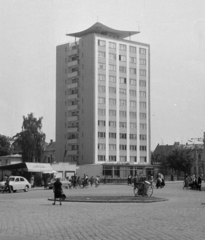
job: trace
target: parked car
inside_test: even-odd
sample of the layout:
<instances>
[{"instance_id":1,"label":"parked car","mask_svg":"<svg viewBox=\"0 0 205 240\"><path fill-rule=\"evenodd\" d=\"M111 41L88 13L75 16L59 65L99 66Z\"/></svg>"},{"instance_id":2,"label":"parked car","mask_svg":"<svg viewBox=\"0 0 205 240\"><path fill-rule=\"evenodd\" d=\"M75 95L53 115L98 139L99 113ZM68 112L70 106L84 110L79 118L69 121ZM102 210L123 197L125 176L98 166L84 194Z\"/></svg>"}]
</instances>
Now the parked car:
<instances>
[{"instance_id":1,"label":"parked car","mask_svg":"<svg viewBox=\"0 0 205 240\"><path fill-rule=\"evenodd\" d=\"M10 176L9 179L9 183L11 190L11 191L16 192L18 190L24 190L25 192L29 192L28 191L31 187L31 185L24 177L20 176ZM0 183L0 191L3 191L4 190L6 181L5 180L1 182Z\"/></svg>"},{"instance_id":2,"label":"parked car","mask_svg":"<svg viewBox=\"0 0 205 240\"><path fill-rule=\"evenodd\" d=\"M61 184L62 182L62 187L69 188L71 186L71 182L65 178L55 178L51 179L51 180L48 184L49 189L52 189L54 184L57 179L60 179Z\"/></svg>"}]
</instances>

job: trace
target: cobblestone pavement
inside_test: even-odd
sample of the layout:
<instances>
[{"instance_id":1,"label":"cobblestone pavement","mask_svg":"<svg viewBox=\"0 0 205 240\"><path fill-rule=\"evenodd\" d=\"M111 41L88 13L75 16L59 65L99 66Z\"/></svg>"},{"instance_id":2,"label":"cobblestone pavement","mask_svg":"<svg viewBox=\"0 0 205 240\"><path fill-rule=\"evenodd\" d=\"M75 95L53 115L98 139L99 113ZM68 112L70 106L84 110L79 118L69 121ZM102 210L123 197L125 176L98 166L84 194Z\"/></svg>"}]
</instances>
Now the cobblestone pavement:
<instances>
[{"instance_id":1,"label":"cobblestone pavement","mask_svg":"<svg viewBox=\"0 0 205 240\"><path fill-rule=\"evenodd\" d=\"M52 190L34 189L26 193L22 192L9 194L9 193L0 194L0 240L32 240L37 239L44 240L60 240L64 239L81 240L89 239L94 240L150 240L148 239L157 240L193 240L205 240L205 204L205 191L183 190L182 183L167 183L164 189L154 189L154 196L170 199L164 202L150 203L82 203L64 202L61 207L58 202L54 207L47 199L52 197ZM132 188L125 185L121 185L117 186L113 185L102 186L98 188L78 189L64 191L66 195L70 196L95 195L132 196Z\"/></svg>"}]
</instances>

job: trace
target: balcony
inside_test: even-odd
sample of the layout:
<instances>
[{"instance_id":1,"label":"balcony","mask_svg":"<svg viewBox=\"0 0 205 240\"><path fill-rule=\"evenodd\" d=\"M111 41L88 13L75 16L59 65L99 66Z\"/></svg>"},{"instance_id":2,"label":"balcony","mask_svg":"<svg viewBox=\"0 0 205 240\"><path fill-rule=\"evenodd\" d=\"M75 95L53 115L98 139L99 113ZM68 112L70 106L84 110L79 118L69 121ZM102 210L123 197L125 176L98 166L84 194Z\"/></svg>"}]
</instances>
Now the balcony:
<instances>
[{"instance_id":1,"label":"balcony","mask_svg":"<svg viewBox=\"0 0 205 240\"><path fill-rule=\"evenodd\" d=\"M78 105L77 104L75 105L71 105L67 107L68 112L69 111L73 110L77 110L78 109Z\"/></svg>"},{"instance_id":2,"label":"balcony","mask_svg":"<svg viewBox=\"0 0 205 240\"><path fill-rule=\"evenodd\" d=\"M77 99L79 96L77 93L76 94L68 95L67 98L68 100Z\"/></svg>"},{"instance_id":3,"label":"balcony","mask_svg":"<svg viewBox=\"0 0 205 240\"><path fill-rule=\"evenodd\" d=\"M68 56L77 55L79 53L78 46L78 44L76 49L71 49L73 48L69 49L68 54Z\"/></svg>"},{"instance_id":4,"label":"balcony","mask_svg":"<svg viewBox=\"0 0 205 240\"><path fill-rule=\"evenodd\" d=\"M77 127L70 127L72 128L67 128L67 133L73 133L74 131L74 133L79 131L79 128Z\"/></svg>"},{"instance_id":5,"label":"balcony","mask_svg":"<svg viewBox=\"0 0 205 240\"><path fill-rule=\"evenodd\" d=\"M67 77L69 78L76 77L79 75L79 71L76 71L68 73Z\"/></svg>"},{"instance_id":6,"label":"balcony","mask_svg":"<svg viewBox=\"0 0 205 240\"><path fill-rule=\"evenodd\" d=\"M78 150L68 150L67 154L70 155L78 155Z\"/></svg>"},{"instance_id":7,"label":"balcony","mask_svg":"<svg viewBox=\"0 0 205 240\"><path fill-rule=\"evenodd\" d=\"M72 61L68 62L68 66L67 64L68 67L77 66L78 64L78 60L74 60L76 61Z\"/></svg>"},{"instance_id":8,"label":"balcony","mask_svg":"<svg viewBox=\"0 0 205 240\"><path fill-rule=\"evenodd\" d=\"M78 143L78 139L67 139L67 144L77 144Z\"/></svg>"},{"instance_id":9,"label":"balcony","mask_svg":"<svg viewBox=\"0 0 205 240\"><path fill-rule=\"evenodd\" d=\"M77 88L78 87L78 83L71 83L73 84L68 84L67 87L67 89Z\"/></svg>"},{"instance_id":10,"label":"balcony","mask_svg":"<svg viewBox=\"0 0 205 240\"><path fill-rule=\"evenodd\" d=\"M77 116L68 116L67 121L78 121L79 117Z\"/></svg>"}]
</instances>

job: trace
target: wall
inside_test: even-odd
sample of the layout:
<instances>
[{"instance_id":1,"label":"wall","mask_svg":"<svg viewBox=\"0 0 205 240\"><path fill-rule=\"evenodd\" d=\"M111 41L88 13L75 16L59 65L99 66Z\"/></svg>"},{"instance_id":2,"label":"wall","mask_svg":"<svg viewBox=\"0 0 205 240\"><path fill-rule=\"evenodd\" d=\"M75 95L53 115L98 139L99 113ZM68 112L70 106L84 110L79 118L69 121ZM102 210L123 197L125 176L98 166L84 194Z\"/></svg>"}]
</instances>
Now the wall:
<instances>
[{"instance_id":1,"label":"wall","mask_svg":"<svg viewBox=\"0 0 205 240\"><path fill-rule=\"evenodd\" d=\"M80 165L78 170L77 168L77 176L83 177L85 173L87 176L88 174L89 179L92 175L94 177L98 176L102 177L103 176L102 173L102 165L100 164L87 164L85 165Z\"/></svg>"}]
</instances>

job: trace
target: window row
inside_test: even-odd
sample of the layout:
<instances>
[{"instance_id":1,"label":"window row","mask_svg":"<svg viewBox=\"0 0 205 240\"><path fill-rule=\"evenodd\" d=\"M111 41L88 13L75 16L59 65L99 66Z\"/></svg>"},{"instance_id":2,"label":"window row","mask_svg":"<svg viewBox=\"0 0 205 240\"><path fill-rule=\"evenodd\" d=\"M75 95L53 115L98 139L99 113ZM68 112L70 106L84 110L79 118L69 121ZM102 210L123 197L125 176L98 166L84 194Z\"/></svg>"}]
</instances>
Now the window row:
<instances>
[{"instance_id":1,"label":"window row","mask_svg":"<svg viewBox=\"0 0 205 240\"><path fill-rule=\"evenodd\" d=\"M98 104L105 104L106 102L106 98L104 97L98 97ZM109 99L109 104L112 105L116 105L116 99L109 98L111 99ZM129 106L135 108L136 106L136 101L131 101L130 99L130 102ZM146 109L146 102L140 102L140 108L142 108ZM120 106L126 106L126 100L120 100Z\"/></svg>"},{"instance_id":2,"label":"window row","mask_svg":"<svg viewBox=\"0 0 205 240\"><path fill-rule=\"evenodd\" d=\"M127 71L127 67L123 66L119 66L119 72L122 73L126 73ZM98 69L105 70L106 68L106 64L104 63L98 63ZM109 71L117 72L116 71L116 65L112 64L109 64ZM132 74L136 75L136 68L129 68L129 73ZM140 76L146 76L146 70L141 70L140 68Z\"/></svg>"},{"instance_id":3,"label":"window row","mask_svg":"<svg viewBox=\"0 0 205 240\"><path fill-rule=\"evenodd\" d=\"M125 156L119 156L119 162L127 162L127 157ZM105 155L98 155L98 161L106 161L106 159ZM116 161L116 156L112 155L109 155L109 161L117 162ZM137 157L135 156L130 156L130 162L137 162ZM147 161L146 157L140 157L140 163L146 163Z\"/></svg>"},{"instance_id":4,"label":"window row","mask_svg":"<svg viewBox=\"0 0 205 240\"><path fill-rule=\"evenodd\" d=\"M105 150L106 148L106 144L104 143L99 143L98 145L98 149L101 150ZM109 144L109 150L115 150L117 149L116 144ZM135 145L130 145L129 148L131 151L137 151L137 146ZM121 150L127 150L127 145L121 144L119 146L120 151Z\"/></svg>"},{"instance_id":5,"label":"window row","mask_svg":"<svg viewBox=\"0 0 205 240\"><path fill-rule=\"evenodd\" d=\"M127 45L123 44L119 44L119 49L122 51L127 51ZM106 41L104 40L98 40L98 46L105 47L106 45ZM109 42L109 48L116 49L116 43L113 42ZM136 53L136 47L132 46L129 46L129 51L133 53ZM139 53L145 55L146 53L146 49L144 48L139 48Z\"/></svg>"},{"instance_id":6,"label":"window row","mask_svg":"<svg viewBox=\"0 0 205 240\"><path fill-rule=\"evenodd\" d=\"M103 74L98 74L98 81L104 81L105 83L106 79L106 76ZM127 78L123 77L120 77L119 79L119 83L122 84L126 84L127 82ZM109 82L116 83L116 77L114 76L109 76ZM144 87L146 87L146 81L142 80L139 81L139 86ZM136 86L136 79L130 79L130 85Z\"/></svg>"},{"instance_id":7,"label":"window row","mask_svg":"<svg viewBox=\"0 0 205 240\"><path fill-rule=\"evenodd\" d=\"M115 132L109 132L109 138L116 139L117 135ZM98 138L104 138L106 137L106 133L104 132L98 132ZM129 139L133 139L136 140L137 138L137 134L129 134ZM140 134L140 140L146 140L146 135L144 134ZM125 135L120 135L121 137L121 139L127 139L127 134ZM119 134L123 134L125 133L121 133Z\"/></svg>"}]
</instances>

